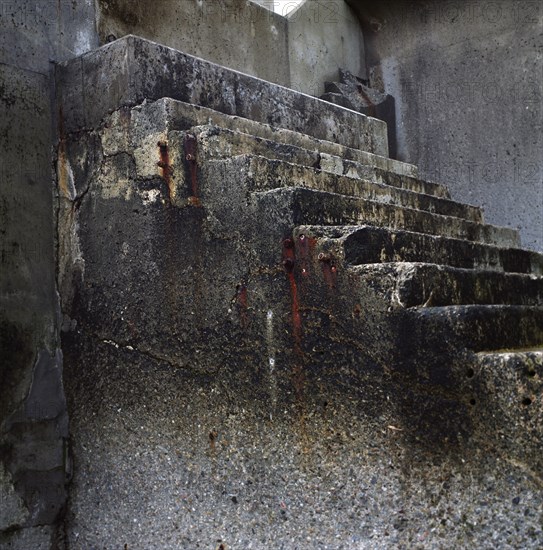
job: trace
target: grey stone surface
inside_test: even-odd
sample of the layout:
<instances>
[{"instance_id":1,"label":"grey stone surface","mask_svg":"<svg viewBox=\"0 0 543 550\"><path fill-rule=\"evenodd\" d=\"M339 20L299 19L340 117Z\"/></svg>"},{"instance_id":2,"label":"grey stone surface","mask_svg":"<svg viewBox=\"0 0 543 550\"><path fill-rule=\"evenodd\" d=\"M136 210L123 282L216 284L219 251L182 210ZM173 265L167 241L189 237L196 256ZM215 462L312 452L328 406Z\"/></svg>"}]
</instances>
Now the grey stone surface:
<instances>
[{"instance_id":1,"label":"grey stone surface","mask_svg":"<svg viewBox=\"0 0 543 550\"><path fill-rule=\"evenodd\" d=\"M55 299L54 266L54 240L50 153L51 139L51 116L49 110L48 80L45 76L6 65L0 65L0 116L1 184L0 191L1 225L0 314L2 346L0 401L0 423L26 395L37 347L53 344L54 339Z\"/></svg>"},{"instance_id":2,"label":"grey stone surface","mask_svg":"<svg viewBox=\"0 0 543 550\"><path fill-rule=\"evenodd\" d=\"M70 59L98 47L98 38L95 27L95 9L94 0L41 0L37 2L32 0L8 1L0 3L0 62L27 70L48 74L51 68L51 63Z\"/></svg>"},{"instance_id":3,"label":"grey stone surface","mask_svg":"<svg viewBox=\"0 0 543 550\"><path fill-rule=\"evenodd\" d=\"M163 0L159 3L102 0L98 2L98 27L102 43L131 34L143 37L224 66L318 97L323 91L324 81L335 78L339 67L345 67L358 74L365 74L364 41L360 26L352 11L343 0L331 1L309 0L285 17L273 11L273 0L256 3L244 0L224 0L220 2L213 0Z\"/></svg>"},{"instance_id":4,"label":"grey stone surface","mask_svg":"<svg viewBox=\"0 0 543 550\"><path fill-rule=\"evenodd\" d=\"M286 16L288 20L288 47L290 71L290 88L318 97L324 92L324 82L337 79L340 67L359 75L366 76L364 39L359 22L350 7L342 0L307 0Z\"/></svg>"},{"instance_id":5,"label":"grey stone surface","mask_svg":"<svg viewBox=\"0 0 543 550\"><path fill-rule=\"evenodd\" d=\"M3 1L0 5L0 431L1 467L11 479L7 486L2 483L3 498L1 505L3 517L0 533L0 547L5 548L51 548L52 527L31 528L27 526L50 524L57 521L65 499L64 455L67 427L61 382L61 360L49 352L58 346L58 299L55 287L55 234L53 204L52 167L56 114L51 107L53 93L52 62L69 59L98 46L98 38L94 27L94 0L44 0L39 2L23 0L19 2ZM26 512L21 516L21 501ZM47 367L54 363L53 372Z\"/></svg>"},{"instance_id":6,"label":"grey stone surface","mask_svg":"<svg viewBox=\"0 0 543 550\"><path fill-rule=\"evenodd\" d=\"M5 467L10 473L17 492L22 498L28 511L23 527L55 524L64 507L66 496L66 484L69 467L67 456L68 423L62 378L62 355L59 350L53 356L45 350L40 350L32 373L32 379L29 391L23 402L2 424L2 461Z\"/></svg>"},{"instance_id":7,"label":"grey stone surface","mask_svg":"<svg viewBox=\"0 0 543 550\"><path fill-rule=\"evenodd\" d=\"M339 70L339 82L325 82L325 93L320 98L385 121L387 125L389 149L389 153L392 158L396 158L396 119L394 98L390 95L368 86L368 78L362 78L343 68Z\"/></svg>"},{"instance_id":8,"label":"grey stone surface","mask_svg":"<svg viewBox=\"0 0 543 550\"><path fill-rule=\"evenodd\" d=\"M287 20L270 10L245 0L162 0L158 2L122 0L98 0L98 28L102 43L108 42L113 37L118 38L130 34L143 37L232 69L238 70L287 87L290 81Z\"/></svg>"},{"instance_id":9,"label":"grey stone surface","mask_svg":"<svg viewBox=\"0 0 543 550\"><path fill-rule=\"evenodd\" d=\"M542 542L541 464L533 459L541 450L540 406L515 409L518 397L486 395L485 390L515 375L511 364L505 366L506 374L479 370L478 350L502 345L541 343L541 308L512 306L391 307L389 295L377 286L383 276L364 278L353 264L364 245L380 262L388 252L427 257L446 265L513 257L543 265L541 255L442 237L439 233L473 224L482 240L485 226L458 218L434 227L436 235L411 234L416 247L401 239L412 222L425 232L443 215L400 207L398 187L390 187L391 203L362 204L358 198L322 190L350 178L250 154L265 149L271 158L273 145L206 125L179 115L191 112L178 103L164 101L117 111L94 128L67 135L59 150L60 251L64 322L65 379L74 454L74 472L65 524L69 547L88 548L107 546L178 548L217 547L246 548L459 547L539 547ZM384 247L361 237L362 228L347 230L336 225L342 219L362 220L363 214L382 227L393 246ZM538 370L526 385L534 399L541 394ZM291 150L298 162L314 160L308 151ZM510 428L494 411L511 407ZM297 225L310 217L328 225L318 228ZM288 143L277 144L279 156L287 154ZM480 414L479 402L487 404L488 414ZM494 301L509 300L506 289Z\"/></svg>"},{"instance_id":10,"label":"grey stone surface","mask_svg":"<svg viewBox=\"0 0 543 550\"><path fill-rule=\"evenodd\" d=\"M542 171L543 129L543 104L542 97L543 65L541 61L542 42L543 6L537 1L511 2L504 0L489 3L482 0L442 2L436 1L412 4L389 0L369 7L359 4L358 8L379 19L379 31L365 34L370 41L368 63L375 67L375 81L381 81L387 91L397 99L399 159L418 163L423 176L448 183L454 198L479 204L484 207L489 221L521 229L523 245L540 251L543 246L543 176Z\"/></svg>"},{"instance_id":11,"label":"grey stone surface","mask_svg":"<svg viewBox=\"0 0 543 550\"><path fill-rule=\"evenodd\" d=\"M532 275L508 273L482 269L476 270L418 262L390 262L386 263L360 265L357 271L360 275L368 278L381 293L389 297L392 304L398 303L405 307L480 304L538 305L543 303L543 279Z\"/></svg>"},{"instance_id":12,"label":"grey stone surface","mask_svg":"<svg viewBox=\"0 0 543 550\"><path fill-rule=\"evenodd\" d=\"M496 270L510 272L543 275L543 258L541 254L523 249L503 248L472 241L466 241L401 230L368 226L358 227L325 227L311 228L320 236L337 239L345 249L344 253L348 262L353 265L372 264L383 262L424 262L470 269Z\"/></svg>"},{"instance_id":13,"label":"grey stone surface","mask_svg":"<svg viewBox=\"0 0 543 550\"><path fill-rule=\"evenodd\" d=\"M251 149L255 147L260 140L265 140L277 149L287 145L293 152L295 147L301 149L300 154L310 155L312 159L311 164L320 158L321 169L340 174L347 174L352 171L376 181L445 198L449 196L446 186L415 179L418 173L416 165L401 162L365 151L346 147L334 142L316 139L306 134L235 116L229 115L204 107L166 98L140 105L137 109L116 110L106 122L106 133L111 128L109 135L105 134L105 139L109 138L114 148L119 146L118 139L133 140L141 136L141 130L136 126L146 124L147 132L164 137L165 130L185 130L193 126L212 125L241 134L245 134L245 139L249 141ZM119 136L116 132L118 119L124 119L131 129L128 135ZM143 137L152 144L152 140L148 135ZM149 125L150 119L154 119L153 124Z\"/></svg>"},{"instance_id":14,"label":"grey stone surface","mask_svg":"<svg viewBox=\"0 0 543 550\"><path fill-rule=\"evenodd\" d=\"M8 532L4 534L0 534L0 547L4 550L48 550L59 547L54 543L55 535L53 529L47 526L39 527L27 528Z\"/></svg>"},{"instance_id":15,"label":"grey stone surface","mask_svg":"<svg viewBox=\"0 0 543 550\"><path fill-rule=\"evenodd\" d=\"M346 146L360 149L383 156L388 156L386 126L383 122L244 74L236 72L137 37L130 36L118 40L78 59L58 65L57 78L61 93L59 99L66 121L65 129L69 132L82 127L93 128L108 114L122 106L134 106L145 100L154 100L167 97L210 108L226 114L235 115L295 131L302 132L323 140L334 141Z\"/></svg>"},{"instance_id":16,"label":"grey stone surface","mask_svg":"<svg viewBox=\"0 0 543 550\"><path fill-rule=\"evenodd\" d=\"M20 526L24 524L28 516L28 511L25 506L23 501L15 490L11 476L5 469L3 465L0 465L0 532Z\"/></svg>"}]
</instances>

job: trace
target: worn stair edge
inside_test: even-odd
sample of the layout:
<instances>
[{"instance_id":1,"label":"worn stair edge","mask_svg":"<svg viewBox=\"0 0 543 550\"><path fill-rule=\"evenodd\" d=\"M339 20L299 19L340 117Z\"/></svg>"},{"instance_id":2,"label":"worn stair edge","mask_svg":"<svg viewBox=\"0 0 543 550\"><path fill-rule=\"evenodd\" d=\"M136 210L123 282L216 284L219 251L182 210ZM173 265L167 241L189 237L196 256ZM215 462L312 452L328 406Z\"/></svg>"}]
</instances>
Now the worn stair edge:
<instances>
[{"instance_id":1,"label":"worn stair edge","mask_svg":"<svg viewBox=\"0 0 543 550\"><path fill-rule=\"evenodd\" d=\"M485 224L480 224L461 219L409 208L323 191L318 191L300 187L293 187L253 193L253 197L263 200L284 201L293 212L293 221L295 225L369 225L449 237L497 245L514 246L518 243L519 238L516 232L507 228L501 228Z\"/></svg>"},{"instance_id":2,"label":"worn stair edge","mask_svg":"<svg viewBox=\"0 0 543 550\"><path fill-rule=\"evenodd\" d=\"M537 306L543 305L543 278L525 274L516 274L485 270L465 269L427 263L404 263L398 262L357 266L349 269L355 273L369 286L383 296L393 305L404 307L427 307L453 305L520 305Z\"/></svg>"},{"instance_id":3,"label":"worn stair edge","mask_svg":"<svg viewBox=\"0 0 543 550\"><path fill-rule=\"evenodd\" d=\"M417 262L438 264L467 269L479 269L543 275L543 255L533 251L519 248L502 247L436 235L430 235L411 231L365 225L361 226L318 226L305 226L303 230L319 238L338 240L344 250L345 262L351 265L376 264L387 262Z\"/></svg>"},{"instance_id":4,"label":"worn stair edge","mask_svg":"<svg viewBox=\"0 0 543 550\"><path fill-rule=\"evenodd\" d=\"M61 107L65 131L69 132L84 128L95 128L106 115L124 106L134 106L146 100L155 100L167 97L210 108L223 113L238 116L308 134L320 139L337 142L349 147L388 157L387 128L384 122L278 85L218 65L136 36L129 35L79 57L57 65L56 74L59 108Z\"/></svg>"}]
</instances>

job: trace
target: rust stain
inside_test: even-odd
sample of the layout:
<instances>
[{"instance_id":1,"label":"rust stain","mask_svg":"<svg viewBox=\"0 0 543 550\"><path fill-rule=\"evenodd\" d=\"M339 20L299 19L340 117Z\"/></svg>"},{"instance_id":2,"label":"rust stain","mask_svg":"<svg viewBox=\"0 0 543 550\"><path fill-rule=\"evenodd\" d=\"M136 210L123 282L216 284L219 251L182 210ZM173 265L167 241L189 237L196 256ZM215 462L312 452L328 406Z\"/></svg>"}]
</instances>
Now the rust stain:
<instances>
[{"instance_id":1,"label":"rust stain","mask_svg":"<svg viewBox=\"0 0 543 550\"><path fill-rule=\"evenodd\" d=\"M304 366L304 354L302 348L302 322L300 310L300 304L299 291L296 276L297 268L303 276L303 269L298 264L296 256L296 243L292 238L288 238L283 241L283 265L289 282L291 303L291 314L293 331L294 349L294 356L292 374L292 382L295 390L296 402L299 412L299 417L302 446L304 454L308 453L309 446L306 425L306 411L305 396L306 376ZM301 235L298 239L298 244L305 239Z\"/></svg>"},{"instance_id":2,"label":"rust stain","mask_svg":"<svg viewBox=\"0 0 543 550\"><path fill-rule=\"evenodd\" d=\"M195 136L191 134L186 134L184 140L184 146L185 160L190 182L190 187L189 191L191 194L188 199L188 203L193 206L200 206L197 172L197 140Z\"/></svg>"},{"instance_id":3,"label":"rust stain","mask_svg":"<svg viewBox=\"0 0 543 550\"><path fill-rule=\"evenodd\" d=\"M329 254L323 253L318 254L318 259L321 264L324 278L327 285L331 289L336 287L337 277L337 268L334 262L333 257Z\"/></svg>"},{"instance_id":4,"label":"rust stain","mask_svg":"<svg viewBox=\"0 0 543 550\"><path fill-rule=\"evenodd\" d=\"M160 157L160 161L157 163L161 170L161 174L163 179L168 187L168 191L170 202L172 202L173 197L174 199L175 192L172 175L173 175L173 172L170 160L168 143L164 141L160 141L158 144Z\"/></svg>"},{"instance_id":5,"label":"rust stain","mask_svg":"<svg viewBox=\"0 0 543 550\"><path fill-rule=\"evenodd\" d=\"M214 453L216 449L216 441L218 436L218 432L216 430L212 430L209 434L210 448L212 453Z\"/></svg>"},{"instance_id":6,"label":"rust stain","mask_svg":"<svg viewBox=\"0 0 543 550\"><path fill-rule=\"evenodd\" d=\"M313 252L315 248L317 241L316 239L303 234L298 237L297 244L298 256L298 260L300 271L301 277L307 278L310 274L311 257L313 256Z\"/></svg>"},{"instance_id":7,"label":"rust stain","mask_svg":"<svg viewBox=\"0 0 543 550\"><path fill-rule=\"evenodd\" d=\"M246 284L239 284L237 290L237 294L236 299L240 317L241 328L246 328L248 325L248 318L247 314L248 306L248 290Z\"/></svg>"}]
</instances>

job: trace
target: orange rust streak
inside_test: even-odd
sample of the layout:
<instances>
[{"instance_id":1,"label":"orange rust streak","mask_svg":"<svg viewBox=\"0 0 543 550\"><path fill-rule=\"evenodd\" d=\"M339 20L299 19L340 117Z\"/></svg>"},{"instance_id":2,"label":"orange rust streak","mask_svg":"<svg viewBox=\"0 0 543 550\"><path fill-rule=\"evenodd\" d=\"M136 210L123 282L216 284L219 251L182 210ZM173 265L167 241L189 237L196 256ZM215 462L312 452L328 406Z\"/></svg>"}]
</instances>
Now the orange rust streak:
<instances>
[{"instance_id":1,"label":"orange rust streak","mask_svg":"<svg viewBox=\"0 0 543 550\"><path fill-rule=\"evenodd\" d=\"M241 324L242 328L246 328L248 323L247 317L248 299L248 292L247 287L244 285L239 289L237 298L240 311Z\"/></svg>"},{"instance_id":2,"label":"orange rust streak","mask_svg":"<svg viewBox=\"0 0 543 550\"><path fill-rule=\"evenodd\" d=\"M299 308L298 293L297 285L293 272L288 274L290 284L291 294L292 316L294 335L295 344L295 348L296 352L301 353L301 333L302 325L300 312Z\"/></svg>"},{"instance_id":3,"label":"orange rust streak","mask_svg":"<svg viewBox=\"0 0 543 550\"><path fill-rule=\"evenodd\" d=\"M323 262L322 267L324 278L329 288L334 288L336 284L336 277L337 269L335 266L331 266L329 262Z\"/></svg>"}]
</instances>

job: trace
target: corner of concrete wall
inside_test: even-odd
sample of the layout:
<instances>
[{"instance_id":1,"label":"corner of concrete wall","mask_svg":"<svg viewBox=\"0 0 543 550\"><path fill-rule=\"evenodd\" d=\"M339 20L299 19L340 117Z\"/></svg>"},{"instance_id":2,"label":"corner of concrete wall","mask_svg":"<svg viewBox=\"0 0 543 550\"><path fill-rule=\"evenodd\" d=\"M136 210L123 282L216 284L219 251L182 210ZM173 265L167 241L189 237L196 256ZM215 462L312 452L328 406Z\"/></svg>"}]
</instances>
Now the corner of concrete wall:
<instances>
[{"instance_id":1,"label":"corner of concrete wall","mask_svg":"<svg viewBox=\"0 0 543 550\"><path fill-rule=\"evenodd\" d=\"M54 62L72 58L97 46L93 0L44 0L40 1L2 2L0 8L0 337L0 547L28 549L52 547L57 544L57 528L66 500L68 424L62 379L62 356L59 347L59 311L55 277L55 235L52 167L56 117L52 104L54 94L52 72Z\"/></svg>"},{"instance_id":2,"label":"corner of concrete wall","mask_svg":"<svg viewBox=\"0 0 543 550\"><path fill-rule=\"evenodd\" d=\"M360 24L354 12L343 0L308 0L287 16L288 22L290 74L291 88L317 97L324 93L324 82L337 80L339 68L347 69L356 75L365 78L366 72L363 34Z\"/></svg>"}]
</instances>

